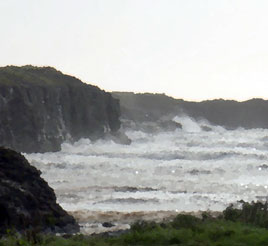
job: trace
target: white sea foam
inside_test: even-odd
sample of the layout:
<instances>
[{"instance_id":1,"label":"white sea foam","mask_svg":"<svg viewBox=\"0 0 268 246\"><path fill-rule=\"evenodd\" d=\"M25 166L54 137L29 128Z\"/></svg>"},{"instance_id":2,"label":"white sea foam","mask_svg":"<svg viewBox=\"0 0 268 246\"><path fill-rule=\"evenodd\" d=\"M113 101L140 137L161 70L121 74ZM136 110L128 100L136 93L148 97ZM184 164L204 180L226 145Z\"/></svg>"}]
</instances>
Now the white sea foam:
<instances>
[{"instance_id":1,"label":"white sea foam","mask_svg":"<svg viewBox=\"0 0 268 246\"><path fill-rule=\"evenodd\" d=\"M181 124L182 125L182 129L187 132L199 132L201 131L201 127L200 126L196 121L189 117L185 115L181 116L178 116L174 117L173 121L174 121Z\"/></svg>"},{"instance_id":2,"label":"white sea foam","mask_svg":"<svg viewBox=\"0 0 268 246\"><path fill-rule=\"evenodd\" d=\"M230 131L218 126L211 126L206 122L198 122L184 116L173 119L182 124L182 128L172 132L162 132L154 134L131 130L125 133L132 139L132 145L120 145L110 141L99 140L94 143L87 139L82 139L74 144L64 143L61 152L40 154L26 154L27 159L34 165L42 171L42 175L54 189L59 203L67 210L75 212L82 211L97 211L101 213L108 211L123 212L127 213L153 211L190 211L207 210L218 211L222 210L228 205L242 199L248 201L261 199L266 200L268 189L268 148L267 142L268 136L268 130L262 129L254 129L250 130L240 129ZM210 126L210 131L202 130L203 125Z\"/></svg>"}]
</instances>

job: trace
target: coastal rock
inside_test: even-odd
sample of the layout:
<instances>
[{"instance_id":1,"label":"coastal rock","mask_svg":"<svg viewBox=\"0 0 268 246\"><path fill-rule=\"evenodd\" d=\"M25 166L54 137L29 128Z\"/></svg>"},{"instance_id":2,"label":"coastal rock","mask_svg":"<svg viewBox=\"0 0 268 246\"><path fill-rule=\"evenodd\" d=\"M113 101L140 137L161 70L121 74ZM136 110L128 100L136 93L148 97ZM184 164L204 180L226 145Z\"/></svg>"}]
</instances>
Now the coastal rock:
<instances>
[{"instance_id":1,"label":"coastal rock","mask_svg":"<svg viewBox=\"0 0 268 246\"><path fill-rule=\"evenodd\" d=\"M119 122L120 111L119 100L113 98L111 94L99 89L98 87L83 83L77 78L63 74L55 69L50 67L40 67L26 66L20 67L8 66L0 68L0 145L11 148L20 152L43 152L56 151L60 150L61 143L65 141L76 141L82 138L98 139L108 132L116 132L120 127L120 120Z\"/></svg>"},{"instance_id":2,"label":"coastal rock","mask_svg":"<svg viewBox=\"0 0 268 246\"><path fill-rule=\"evenodd\" d=\"M109 228L114 226L115 225L110 222L105 222L101 224L103 225L101 226Z\"/></svg>"},{"instance_id":3,"label":"coastal rock","mask_svg":"<svg viewBox=\"0 0 268 246\"><path fill-rule=\"evenodd\" d=\"M73 217L67 214L56 202L56 197L53 189L48 186L47 182L40 177L40 171L30 165L26 159L20 154L12 150L0 147L0 234L6 233L7 229L14 229L21 232L28 229L32 229L44 232L55 233L74 233L79 231L79 227Z\"/></svg>"},{"instance_id":4,"label":"coastal rock","mask_svg":"<svg viewBox=\"0 0 268 246\"><path fill-rule=\"evenodd\" d=\"M137 93L137 94L130 92L113 92L112 95L116 98L120 100L120 105L122 114L122 118L125 119L140 123L143 122L155 122L159 120L164 116L171 115L178 111L178 107L176 99L169 97L163 94L157 94L143 93L145 94Z\"/></svg>"},{"instance_id":5,"label":"coastal rock","mask_svg":"<svg viewBox=\"0 0 268 246\"><path fill-rule=\"evenodd\" d=\"M175 99L164 94L137 93L137 94L130 92L113 92L112 95L120 100L122 116L121 115L123 121L133 121L137 126L137 123L150 122L155 122L164 117L168 117L170 118L181 115L186 115L197 120L205 120L214 125L219 125L229 129L234 129L240 127L248 129L257 128L268 128L268 100L258 99L253 99L246 101L240 102L232 100L226 100L220 99L197 102L185 101L181 99ZM205 131L212 130L205 126L201 129Z\"/></svg>"},{"instance_id":6,"label":"coastal rock","mask_svg":"<svg viewBox=\"0 0 268 246\"><path fill-rule=\"evenodd\" d=\"M174 121L168 117L161 117L160 119L153 121L147 121L149 120L144 121L122 118L121 121L122 129L127 130L133 130L140 131L140 130L144 132L153 134L161 132L176 131L174 130L182 129L182 125L179 123Z\"/></svg>"},{"instance_id":7,"label":"coastal rock","mask_svg":"<svg viewBox=\"0 0 268 246\"><path fill-rule=\"evenodd\" d=\"M173 131L178 129L182 129L182 125L180 123L170 120L162 121L164 120L158 122L158 123L161 128L167 131Z\"/></svg>"},{"instance_id":8,"label":"coastal rock","mask_svg":"<svg viewBox=\"0 0 268 246\"><path fill-rule=\"evenodd\" d=\"M132 141L131 140L124 132L118 131L116 132L109 135L111 136L109 136L111 140L118 144L129 145L130 145Z\"/></svg>"}]
</instances>

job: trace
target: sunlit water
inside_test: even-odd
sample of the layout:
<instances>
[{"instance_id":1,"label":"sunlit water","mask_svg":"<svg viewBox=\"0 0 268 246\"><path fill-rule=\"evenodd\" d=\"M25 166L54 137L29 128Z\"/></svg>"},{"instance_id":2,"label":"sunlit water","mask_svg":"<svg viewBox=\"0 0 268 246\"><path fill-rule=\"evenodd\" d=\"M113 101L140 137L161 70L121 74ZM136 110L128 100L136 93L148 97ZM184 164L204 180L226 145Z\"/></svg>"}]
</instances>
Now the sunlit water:
<instances>
[{"instance_id":1,"label":"sunlit water","mask_svg":"<svg viewBox=\"0 0 268 246\"><path fill-rule=\"evenodd\" d=\"M63 144L61 152L40 154L27 154L26 158L35 166L42 171L42 176L56 192L57 199L61 206L68 211L93 213L122 212L127 213L157 211L194 211L205 210L220 211L230 204L242 199L246 201L259 200L266 200L268 188L268 130L262 129L244 130L246 129L227 130L218 126L209 126L212 130L201 128L205 123L197 123L186 117L177 117L173 120L183 123L183 128L172 132L147 133L129 130L125 133L132 139L132 145L120 145L110 141L100 140L94 143L87 139L82 139L72 145L67 143Z\"/></svg>"}]
</instances>

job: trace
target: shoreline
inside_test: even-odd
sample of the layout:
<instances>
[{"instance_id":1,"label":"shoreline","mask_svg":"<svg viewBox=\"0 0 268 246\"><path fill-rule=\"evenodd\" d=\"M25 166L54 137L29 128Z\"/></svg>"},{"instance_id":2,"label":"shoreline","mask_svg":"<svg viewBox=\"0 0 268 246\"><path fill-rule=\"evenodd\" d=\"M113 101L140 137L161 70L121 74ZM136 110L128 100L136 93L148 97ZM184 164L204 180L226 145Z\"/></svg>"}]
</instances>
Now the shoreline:
<instances>
[{"instance_id":1,"label":"shoreline","mask_svg":"<svg viewBox=\"0 0 268 246\"><path fill-rule=\"evenodd\" d=\"M195 211L191 212L177 211L141 211L129 212L107 211L101 211L83 210L78 211L68 211L68 213L74 217L80 226L80 233L86 235L99 234L109 232L117 232L126 230L130 230L131 225L138 221L153 221L157 223L166 223L172 221L178 214L190 215L194 216L198 218L202 218L202 213L209 213L212 217L216 217L222 213L222 211Z\"/></svg>"}]
</instances>

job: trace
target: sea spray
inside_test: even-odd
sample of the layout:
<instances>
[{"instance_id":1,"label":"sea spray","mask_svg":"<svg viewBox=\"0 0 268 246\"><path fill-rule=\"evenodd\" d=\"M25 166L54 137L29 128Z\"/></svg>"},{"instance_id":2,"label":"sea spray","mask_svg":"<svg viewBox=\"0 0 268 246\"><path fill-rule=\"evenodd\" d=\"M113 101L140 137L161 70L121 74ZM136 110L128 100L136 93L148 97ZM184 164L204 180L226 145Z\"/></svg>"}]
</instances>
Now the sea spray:
<instances>
[{"instance_id":1,"label":"sea spray","mask_svg":"<svg viewBox=\"0 0 268 246\"><path fill-rule=\"evenodd\" d=\"M58 201L65 209L77 213L84 211L100 213L110 212L115 213L130 213L139 212L144 213L164 211L194 211L205 210L220 211L230 204L242 199L246 201L259 200L266 200L267 196L268 184L267 176L268 170L266 161L268 156L267 143L268 129L256 129L246 130L242 128L234 130L227 130L219 126L214 126L207 123L180 116L173 119L182 124L182 128L171 132L161 131L154 134L146 132L129 130L125 133L133 140L130 145L119 145L110 140L100 140L93 142L87 139L82 139L73 144L64 143L60 152L28 154L26 156L30 162L42 171L42 175L55 190ZM202 130L204 125L212 130Z\"/></svg>"}]
</instances>

